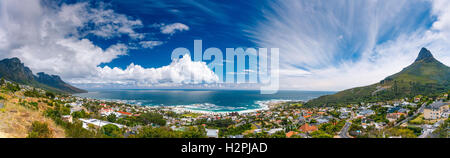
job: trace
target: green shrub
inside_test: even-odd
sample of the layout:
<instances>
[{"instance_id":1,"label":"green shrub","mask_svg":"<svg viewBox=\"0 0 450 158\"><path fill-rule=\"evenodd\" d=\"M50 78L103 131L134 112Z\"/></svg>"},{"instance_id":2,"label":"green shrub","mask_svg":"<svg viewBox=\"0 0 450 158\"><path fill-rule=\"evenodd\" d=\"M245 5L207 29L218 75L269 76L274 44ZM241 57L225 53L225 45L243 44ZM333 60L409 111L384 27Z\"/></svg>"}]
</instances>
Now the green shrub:
<instances>
[{"instance_id":1,"label":"green shrub","mask_svg":"<svg viewBox=\"0 0 450 158\"><path fill-rule=\"evenodd\" d=\"M29 132L27 138L50 138L52 137L52 133L50 129L49 128L47 123L43 123L36 121L34 122L33 122Z\"/></svg>"}]
</instances>

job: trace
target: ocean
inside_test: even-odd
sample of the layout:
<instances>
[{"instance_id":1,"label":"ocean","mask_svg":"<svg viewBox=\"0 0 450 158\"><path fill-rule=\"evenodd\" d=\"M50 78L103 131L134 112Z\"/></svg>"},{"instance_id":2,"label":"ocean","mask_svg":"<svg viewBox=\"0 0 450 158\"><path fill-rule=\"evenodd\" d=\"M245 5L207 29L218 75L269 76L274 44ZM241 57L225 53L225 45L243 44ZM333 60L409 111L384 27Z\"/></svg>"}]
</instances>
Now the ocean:
<instances>
[{"instance_id":1,"label":"ocean","mask_svg":"<svg viewBox=\"0 0 450 158\"><path fill-rule=\"evenodd\" d=\"M257 90L130 90L122 89L120 90L92 90L87 93L76 94L76 96L111 101L117 101L135 105L150 106L181 106L187 109L195 111L220 112L235 112L253 110L262 108L265 103L273 101L306 101L320 96L335 93L333 92L309 91L280 91L277 93L268 95L259 93L261 92Z\"/></svg>"}]
</instances>

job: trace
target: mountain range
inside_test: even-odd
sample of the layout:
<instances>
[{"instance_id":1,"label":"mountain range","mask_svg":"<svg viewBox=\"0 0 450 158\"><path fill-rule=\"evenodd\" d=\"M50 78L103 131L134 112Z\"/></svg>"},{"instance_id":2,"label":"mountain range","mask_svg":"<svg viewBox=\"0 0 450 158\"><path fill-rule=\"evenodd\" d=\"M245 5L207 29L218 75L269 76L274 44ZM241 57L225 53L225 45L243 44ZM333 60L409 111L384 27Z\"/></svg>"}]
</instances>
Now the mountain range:
<instances>
[{"instance_id":1,"label":"mountain range","mask_svg":"<svg viewBox=\"0 0 450 158\"><path fill-rule=\"evenodd\" d=\"M378 83L367 86L354 88L338 92L336 94L323 96L309 101L305 104L308 106L337 106L349 104L355 104L363 102L374 102L391 100L406 97L413 97L417 95L436 95L450 90L450 68L434 58L431 52L425 48L422 48L416 60L410 65L399 72L386 78Z\"/></svg>"},{"instance_id":2,"label":"mountain range","mask_svg":"<svg viewBox=\"0 0 450 158\"><path fill-rule=\"evenodd\" d=\"M40 88L59 93L83 93L88 91L77 88L63 81L59 76L53 75L49 75L43 72L39 72L35 76L32 71L27 67L17 58L11 58L9 59L4 59L0 61L0 77L6 80L15 82L21 84L28 85Z\"/></svg>"}]
</instances>

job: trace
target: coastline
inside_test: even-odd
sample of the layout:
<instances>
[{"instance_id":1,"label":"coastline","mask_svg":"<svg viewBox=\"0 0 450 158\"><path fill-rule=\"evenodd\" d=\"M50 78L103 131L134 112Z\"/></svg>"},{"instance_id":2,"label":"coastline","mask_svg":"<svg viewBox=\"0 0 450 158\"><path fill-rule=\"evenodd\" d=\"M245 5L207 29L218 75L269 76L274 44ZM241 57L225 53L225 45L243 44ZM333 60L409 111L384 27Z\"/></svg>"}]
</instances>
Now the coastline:
<instances>
[{"instance_id":1,"label":"coastline","mask_svg":"<svg viewBox=\"0 0 450 158\"><path fill-rule=\"evenodd\" d=\"M235 113L242 114L253 113L268 110L273 107L283 103L290 102L303 101L305 100L293 100L277 99L265 100L255 101L255 105L259 106L256 108L247 109L243 107L222 107L225 108L232 108L230 109L221 109L217 110L213 109L202 109L203 106L210 107L221 107L214 104L206 103L186 105L175 105L171 106L161 105L144 105L140 102L136 100L131 100L109 99L100 99L85 97L75 96L77 97L89 99L97 100L105 102L112 102L131 105L131 106L135 106L147 108L161 108L169 110L179 114L182 113L193 113L211 115L227 115L231 113Z\"/></svg>"},{"instance_id":2,"label":"coastline","mask_svg":"<svg viewBox=\"0 0 450 158\"><path fill-rule=\"evenodd\" d=\"M256 101L256 105L257 104L260 106L258 108L241 110L227 111L213 111L209 110L193 109L192 110L191 105L184 105L174 106L170 109L173 111L177 113L184 113L186 112L203 114L214 115L223 115L227 114L234 113L242 114L251 113L268 110L273 107L279 104L288 102L297 101L302 101L300 100L284 100L275 99L271 100L261 101Z\"/></svg>"}]
</instances>

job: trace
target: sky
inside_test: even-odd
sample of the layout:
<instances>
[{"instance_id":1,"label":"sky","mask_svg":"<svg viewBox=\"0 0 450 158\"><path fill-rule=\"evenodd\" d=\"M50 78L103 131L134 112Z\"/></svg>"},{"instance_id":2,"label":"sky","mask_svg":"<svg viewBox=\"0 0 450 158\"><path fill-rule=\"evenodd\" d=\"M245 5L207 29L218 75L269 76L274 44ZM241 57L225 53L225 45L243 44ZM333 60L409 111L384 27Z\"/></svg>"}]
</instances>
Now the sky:
<instances>
[{"instance_id":1,"label":"sky","mask_svg":"<svg viewBox=\"0 0 450 158\"><path fill-rule=\"evenodd\" d=\"M338 1L316 0L250 0L244 1L212 0L107 0L103 1L83 0L1 0L0 5L0 58L17 57L35 72L43 72L58 75L68 82L82 88L112 88L186 87L207 88L255 88L240 84L222 85L218 84L218 77L207 65L209 61L193 61L191 56L186 56L175 61L171 60L172 50L183 46L193 52L194 40L202 40L203 50L214 46L225 52L225 48L279 48L280 88L288 90L336 91L375 83L411 64L417 56L422 47L428 48L436 58L445 64L450 66L450 2L446 0L342 0Z\"/></svg>"}]
</instances>

